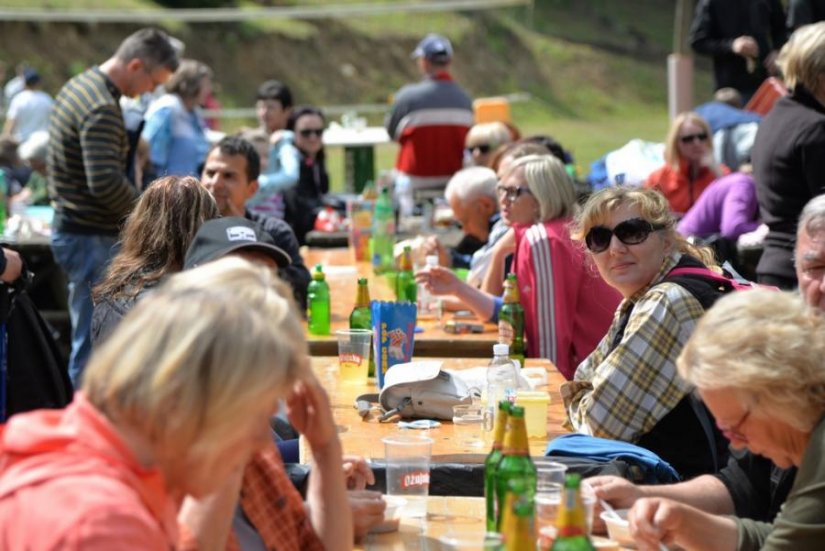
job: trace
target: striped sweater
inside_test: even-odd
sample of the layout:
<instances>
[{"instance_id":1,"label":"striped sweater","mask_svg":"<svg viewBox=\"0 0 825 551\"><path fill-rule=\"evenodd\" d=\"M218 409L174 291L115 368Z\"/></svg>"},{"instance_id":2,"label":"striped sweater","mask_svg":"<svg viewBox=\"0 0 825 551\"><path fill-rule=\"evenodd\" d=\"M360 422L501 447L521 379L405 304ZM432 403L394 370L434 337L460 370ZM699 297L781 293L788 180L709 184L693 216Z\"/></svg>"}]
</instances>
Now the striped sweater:
<instances>
[{"instance_id":1,"label":"striped sweater","mask_svg":"<svg viewBox=\"0 0 825 551\"><path fill-rule=\"evenodd\" d=\"M138 193L125 176L128 151L128 141L119 104L120 90L95 66L76 76L67 82L56 97L50 120L48 165L49 171L49 192L55 208L54 229L71 233L94 234L117 234L121 223L129 212Z\"/></svg>"}]
</instances>

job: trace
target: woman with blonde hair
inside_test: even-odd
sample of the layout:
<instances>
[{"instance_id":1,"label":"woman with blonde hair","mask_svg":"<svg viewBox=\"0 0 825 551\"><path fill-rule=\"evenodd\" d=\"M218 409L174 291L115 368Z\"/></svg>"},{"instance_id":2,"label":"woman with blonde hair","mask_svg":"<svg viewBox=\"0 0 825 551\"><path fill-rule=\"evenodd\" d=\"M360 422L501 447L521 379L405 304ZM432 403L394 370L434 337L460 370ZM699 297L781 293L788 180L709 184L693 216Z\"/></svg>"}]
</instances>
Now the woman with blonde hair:
<instances>
[{"instance_id":1,"label":"woman with blonde hair","mask_svg":"<svg viewBox=\"0 0 825 551\"><path fill-rule=\"evenodd\" d=\"M218 217L220 213L212 196L196 178L171 176L154 181L143 194L124 224L120 238L120 250L111 262L104 278L93 290L94 307L91 334L92 342L95 346L104 339L125 314L136 302L168 276L183 269L185 253L203 222Z\"/></svg>"},{"instance_id":2,"label":"woman with blonde hair","mask_svg":"<svg viewBox=\"0 0 825 551\"><path fill-rule=\"evenodd\" d=\"M796 478L782 509L772 524L728 516L714 516L684 504L661 498L638 499L630 513L631 528L641 549L658 549L661 540L689 550L766 550L789 549L804 551L821 549L825 536L825 496L822 481L825 476L825 338L825 318L805 304L799 295L761 289L724 296L700 321L677 362L680 376L695 386L733 448L743 448L768 458L780 468L798 467Z\"/></svg>"},{"instance_id":3,"label":"woman with blonde hair","mask_svg":"<svg viewBox=\"0 0 825 551\"><path fill-rule=\"evenodd\" d=\"M209 148L209 142L206 135L207 126L200 112L200 108L212 92L213 71L205 64L194 59L182 59L178 68L166 84L166 93L151 104L146 113L146 123L141 136L149 145L149 154L154 177L160 177L170 175L199 177L201 167L205 161Z\"/></svg>"},{"instance_id":4,"label":"woman with blonde hair","mask_svg":"<svg viewBox=\"0 0 825 551\"><path fill-rule=\"evenodd\" d=\"M707 271L716 264L710 249L692 245L677 233L667 200L657 191L642 188L615 187L605 189L591 196L577 217L572 229L572 238L585 245L603 280L625 298L619 306L608 331L591 355L577 367L574 380L561 387L570 423L576 431L599 437L635 443L654 452L667 461L684 477L712 471L723 464L725 449L719 434L708 435L690 397L691 386L677 375L675 361L706 307L722 293L712 278L670 274L674 268Z\"/></svg>"},{"instance_id":5,"label":"woman with blonde hair","mask_svg":"<svg viewBox=\"0 0 825 551\"><path fill-rule=\"evenodd\" d=\"M510 144L513 140L511 132L505 124L501 122L490 122L477 124L471 127L465 138L465 145L467 154L472 162L467 164L474 166L479 166L490 167L495 152L503 145Z\"/></svg>"},{"instance_id":6,"label":"woman with blonde hair","mask_svg":"<svg viewBox=\"0 0 825 551\"><path fill-rule=\"evenodd\" d=\"M712 134L709 124L699 115L693 112L683 112L673 120L666 139L665 150L665 164L647 177L645 187L659 190L667 199L670 205L670 210L679 215L686 213L694 204L701 194L715 179L730 172L727 167L716 162L713 151Z\"/></svg>"},{"instance_id":7,"label":"woman with blonde hair","mask_svg":"<svg viewBox=\"0 0 825 551\"><path fill-rule=\"evenodd\" d=\"M514 229L515 251L512 269L517 277L521 303L525 311L525 336L527 343L527 357L549 358L566 378L572 378L576 365L590 353L606 331L619 298L598 276L580 249L570 239L568 225L575 211L575 192L562 162L549 155L531 155L514 160L497 188L502 218ZM500 297L488 294L461 281L447 269L437 267L417 273L417 278L438 295L452 294L483 319L496 320L502 303Z\"/></svg>"},{"instance_id":8,"label":"woman with blonde hair","mask_svg":"<svg viewBox=\"0 0 825 551\"><path fill-rule=\"evenodd\" d=\"M756 270L759 281L785 289L794 289L798 284L793 262L793 252L796 241L797 219L804 206L811 198L825 193L825 78L825 22L799 27L781 50L777 62L782 71L790 94L779 99L761 123L752 150L754 177L762 220L769 228L764 244L764 249Z\"/></svg>"},{"instance_id":9,"label":"woman with blonde hair","mask_svg":"<svg viewBox=\"0 0 825 551\"><path fill-rule=\"evenodd\" d=\"M233 257L177 275L134 308L108 340L91 356L82 387L66 410L38 411L13 417L0 431L0 540L16 548L56 549L61 548L166 550L178 547L177 510L185 496L203 499L237 479L250 456L271 445L269 419L280 399L302 387L309 363L303 331L293 303L273 271ZM226 541L232 513L209 524L216 542ZM333 427L326 427L324 438L338 440ZM347 509L336 511L349 524ZM340 495L345 492L341 474Z\"/></svg>"}]
</instances>

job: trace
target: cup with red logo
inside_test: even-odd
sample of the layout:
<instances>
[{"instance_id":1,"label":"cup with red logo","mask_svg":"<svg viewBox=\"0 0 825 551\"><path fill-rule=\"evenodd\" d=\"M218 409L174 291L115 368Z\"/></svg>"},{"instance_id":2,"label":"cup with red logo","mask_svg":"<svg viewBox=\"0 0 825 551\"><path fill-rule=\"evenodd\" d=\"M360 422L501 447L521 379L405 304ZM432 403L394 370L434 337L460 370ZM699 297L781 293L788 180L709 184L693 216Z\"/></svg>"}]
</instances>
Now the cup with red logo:
<instances>
[{"instance_id":1,"label":"cup with red logo","mask_svg":"<svg viewBox=\"0 0 825 551\"><path fill-rule=\"evenodd\" d=\"M336 331L338 339L338 351L340 379L341 383L365 383L367 380L373 331L366 329L345 329Z\"/></svg>"},{"instance_id":2,"label":"cup with red logo","mask_svg":"<svg viewBox=\"0 0 825 551\"><path fill-rule=\"evenodd\" d=\"M427 497L429 492L430 472L430 463L433 440L424 436L399 435L382 438L385 448L386 474L386 487L388 495L401 496L407 501L401 516L408 517L425 517L427 513Z\"/></svg>"}]
</instances>

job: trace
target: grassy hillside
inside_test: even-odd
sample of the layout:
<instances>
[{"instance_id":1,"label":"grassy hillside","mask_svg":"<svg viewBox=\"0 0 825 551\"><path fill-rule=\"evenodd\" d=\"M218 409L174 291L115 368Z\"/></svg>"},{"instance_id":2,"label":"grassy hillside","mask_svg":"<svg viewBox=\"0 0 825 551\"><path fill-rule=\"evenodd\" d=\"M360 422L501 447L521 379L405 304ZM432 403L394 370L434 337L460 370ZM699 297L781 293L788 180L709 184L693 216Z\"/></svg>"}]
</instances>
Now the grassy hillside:
<instances>
[{"instance_id":1,"label":"grassy hillside","mask_svg":"<svg viewBox=\"0 0 825 551\"><path fill-rule=\"evenodd\" d=\"M532 18L524 7L480 12L374 16L342 20L297 21L267 20L236 24L160 24L187 44L186 54L211 64L220 87L219 98L225 106L250 106L259 81L276 77L289 83L301 103L332 105L359 103L384 103L399 86L418 77L408 54L425 31L442 32L450 37L456 49L454 76L476 97L527 91L533 99L513 105L514 121L526 134L550 133L573 151L582 167L634 137L660 141L667 128L665 62L672 40L673 0L537 0ZM47 90L55 92L65 79L92 63L102 61L134 26L0 23L0 54L10 67L23 59L41 70ZM51 6L112 7L112 0L47 0ZM697 98L704 101L711 87L708 72L697 70ZM379 152L379 168L391 167L394 148L390 145ZM127 8L153 6L149 0L119 0L116 6ZM36 5L32 0L6 0L5 5ZM226 130L252 121L225 121ZM325 3L321 0L303 0L290 3ZM379 123L381 118L375 115L370 122Z\"/></svg>"}]
</instances>

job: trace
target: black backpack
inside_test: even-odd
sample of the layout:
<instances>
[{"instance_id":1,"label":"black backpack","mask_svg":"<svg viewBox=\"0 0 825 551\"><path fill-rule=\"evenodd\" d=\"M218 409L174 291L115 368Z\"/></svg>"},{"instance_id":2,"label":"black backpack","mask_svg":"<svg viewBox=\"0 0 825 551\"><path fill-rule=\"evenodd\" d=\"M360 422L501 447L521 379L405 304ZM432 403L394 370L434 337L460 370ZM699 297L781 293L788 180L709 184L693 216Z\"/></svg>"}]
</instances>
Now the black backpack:
<instances>
[{"instance_id":1,"label":"black backpack","mask_svg":"<svg viewBox=\"0 0 825 551\"><path fill-rule=\"evenodd\" d=\"M13 285L0 284L0 322L5 326L6 334L5 356L0 359L6 363L5 378L0 381L5 391L5 419L17 413L44 408L63 408L72 401L73 388L68 375L67 362L60 350L51 329L34 305L26 290L31 280L31 272L26 272L27 276L20 277Z\"/></svg>"}]
</instances>

